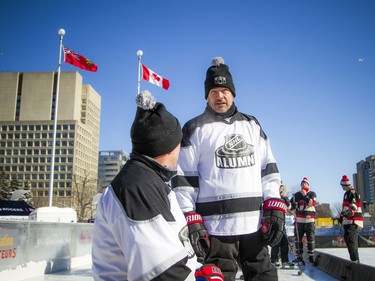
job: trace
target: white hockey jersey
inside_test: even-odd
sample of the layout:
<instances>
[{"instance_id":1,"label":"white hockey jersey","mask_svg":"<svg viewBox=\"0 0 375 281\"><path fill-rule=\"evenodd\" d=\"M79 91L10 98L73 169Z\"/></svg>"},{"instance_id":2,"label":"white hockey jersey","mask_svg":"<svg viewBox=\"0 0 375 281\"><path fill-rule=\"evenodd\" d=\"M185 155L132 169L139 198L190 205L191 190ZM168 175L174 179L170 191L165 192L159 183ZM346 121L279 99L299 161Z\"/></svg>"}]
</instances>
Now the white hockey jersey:
<instances>
[{"instance_id":1,"label":"white hockey jersey","mask_svg":"<svg viewBox=\"0 0 375 281\"><path fill-rule=\"evenodd\" d=\"M177 176L172 179L172 186L177 195L178 200L183 212L195 210L202 215L205 226L209 234L223 236L247 234L255 232L260 228L260 222L261 210L263 201L269 198L280 198L279 189L281 181L277 166L268 140L259 123L254 117L238 112L234 105L235 110L230 116L215 113L208 105L203 114L187 122L183 128L184 135L177 170Z\"/></svg>"}]
</instances>

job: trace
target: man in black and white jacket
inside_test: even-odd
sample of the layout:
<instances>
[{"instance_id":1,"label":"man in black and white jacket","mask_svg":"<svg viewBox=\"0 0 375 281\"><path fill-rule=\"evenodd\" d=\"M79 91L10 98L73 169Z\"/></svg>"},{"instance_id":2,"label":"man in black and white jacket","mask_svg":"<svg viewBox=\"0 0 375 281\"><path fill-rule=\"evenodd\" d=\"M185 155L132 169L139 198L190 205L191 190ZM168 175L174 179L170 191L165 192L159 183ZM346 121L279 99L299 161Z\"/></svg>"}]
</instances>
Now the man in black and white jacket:
<instances>
[{"instance_id":1,"label":"man in black and white jacket","mask_svg":"<svg viewBox=\"0 0 375 281\"><path fill-rule=\"evenodd\" d=\"M234 281L237 270L237 260L243 272L245 280L277 280L277 270L271 263L267 246L277 244L282 237L286 208L285 203L280 199L279 188L281 181L279 173L270 145L269 140L255 117L239 112L233 101L236 93L231 73L221 57L216 57L207 71L205 83L205 96L207 106L203 114L188 121L183 128L183 137L177 169L178 175L172 179L172 185L188 223L191 242L198 257L208 263L213 263L221 268L226 281Z\"/></svg>"},{"instance_id":2,"label":"man in black and white jacket","mask_svg":"<svg viewBox=\"0 0 375 281\"><path fill-rule=\"evenodd\" d=\"M180 149L180 143L182 136L181 128L177 119L167 111L163 104L155 102L154 97L146 91L137 96L137 112L131 129L132 151L130 158L102 195L97 206L92 248L93 274L94 280L116 281L151 280L176 281L191 280L211 280L211 276L216 276L218 281L224 281L219 269L211 265L204 266L196 271L197 265L195 256L188 238L188 232L186 220L177 202L175 194L167 184L175 173L173 169L176 165Z\"/></svg>"}]
</instances>

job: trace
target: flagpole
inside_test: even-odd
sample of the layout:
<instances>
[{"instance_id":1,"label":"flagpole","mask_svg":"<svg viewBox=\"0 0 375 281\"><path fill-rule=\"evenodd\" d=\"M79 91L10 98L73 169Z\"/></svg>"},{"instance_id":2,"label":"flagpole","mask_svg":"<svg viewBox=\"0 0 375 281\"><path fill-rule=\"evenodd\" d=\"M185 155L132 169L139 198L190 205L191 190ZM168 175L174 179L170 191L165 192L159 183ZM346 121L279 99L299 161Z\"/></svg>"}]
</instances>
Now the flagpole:
<instances>
[{"instance_id":1,"label":"flagpole","mask_svg":"<svg viewBox=\"0 0 375 281\"><path fill-rule=\"evenodd\" d=\"M55 104L54 116L53 137L53 142L52 153L50 171L49 192L49 202L48 206L52 208L53 200L53 195L54 175L55 153L56 141L57 119L58 110L59 90L60 75L62 51L63 46L62 41L65 34L65 30L64 29L60 29L59 28L58 33L60 37L59 58L58 64L57 79L56 89Z\"/></svg>"},{"instance_id":2,"label":"flagpole","mask_svg":"<svg viewBox=\"0 0 375 281\"><path fill-rule=\"evenodd\" d=\"M141 73L140 75L141 71L141 56L143 55L143 51L142 50L138 50L137 52L138 60L138 77L137 90L137 94L140 94L140 85Z\"/></svg>"}]
</instances>

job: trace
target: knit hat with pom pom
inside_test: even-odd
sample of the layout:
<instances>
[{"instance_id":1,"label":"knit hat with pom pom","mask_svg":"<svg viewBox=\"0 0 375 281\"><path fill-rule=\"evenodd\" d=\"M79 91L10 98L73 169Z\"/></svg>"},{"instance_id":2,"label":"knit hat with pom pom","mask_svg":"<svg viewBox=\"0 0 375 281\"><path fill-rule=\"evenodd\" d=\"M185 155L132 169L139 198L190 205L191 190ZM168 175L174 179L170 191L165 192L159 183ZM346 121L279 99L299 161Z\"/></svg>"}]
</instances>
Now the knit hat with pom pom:
<instances>
[{"instance_id":1,"label":"knit hat with pom pom","mask_svg":"<svg viewBox=\"0 0 375 281\"><path fill-rule=\"evenodd\" d=\"M212 60L212 64L208 69L206 73L205 88L205 98L206 100L211 89L218 87L224 87L229 89L232 93L234 97L236 96L235 89L231 73L230 74L229 67L225 64L224 63L224 59L221 57L216 57Z\"/></svg>"},{"instance_id":2,"label":"knit hat with pom pom","mask_svg":"<svg viewBox=\"0 0 375 281\"><path fill-rule=\"evenodd\" d=\"M167 111L165 107L162 103L158 103L148 90L147 90L136 96L137 110L131 129L131 138L133 150L139 153L153 158L165 154L174 150L182 140L182 132L180 124L177 118Z\"/></svg>"},{"instance_id":3,"label":"knit hat with pom pom","mask_svg":"<svg viewBox=\"0 0 375 281\"><path fill-rule=\"evenodd\" d=\"M343 175L341 180L340 183L341 186L351 186L351 184L349 178L345 175Z\"/></svg>"},{"instance_id":4,"label":"knit hat with pom pom","mask_svg":"<svg viewBox=\"0 0 375 281\"><path fill-rule=\"evenodd\" d=\"M308 184L307 185L309 186L309 182L307 178L308 177L304 177L301 182L301 187L303 182L304 184L304 182ZM308 188L310 187L305 186L301 188L303 189L307 192L309 192L310 189Z\"/></svg>"}]
</instances>

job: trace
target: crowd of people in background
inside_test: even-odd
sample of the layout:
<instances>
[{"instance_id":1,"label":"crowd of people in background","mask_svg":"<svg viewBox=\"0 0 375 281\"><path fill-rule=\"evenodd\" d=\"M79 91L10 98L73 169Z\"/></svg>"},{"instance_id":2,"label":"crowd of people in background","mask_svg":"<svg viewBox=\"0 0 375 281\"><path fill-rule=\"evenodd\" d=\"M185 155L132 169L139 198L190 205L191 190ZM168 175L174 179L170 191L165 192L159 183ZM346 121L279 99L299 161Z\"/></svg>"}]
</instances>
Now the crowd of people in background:
<instances>
[{"instance_id":1,"label":"crowd of people in background","mask_svg":"<svg viewBox=\"0 0 375 281\"><path fill-rule=\"evenodd\" d=\"M297 261L304 263L303 256L303 237L306 235L308 259L310 263L314 264L315 234L316 208L315 210L316 200L316 193L310 190L310 184L306 176L301 182L301 190L297 192L289 199L286 196L284 185L280 185L280 196L286 203L290 210L295 212L289 212L295 217L294 226L295 250L295 259L290 263L287 257L291 248L288 249L288 240L282 241L271 249L271 261L277 267L282 266L280 268L293 267ZM350 259L354 263L359 263L358 240L358 231L363 228L362 202L359 194L346 175L343 175L340 184L343 190L345 191L342 204L342 209L339 216L339 224L342 225L344 232L344 240L348 250ZM282 264L279 262L280 256Z\"/></svg>"}]
</instances>

